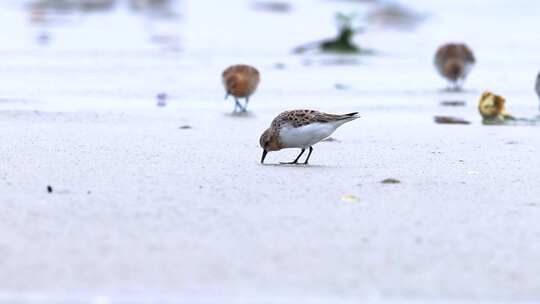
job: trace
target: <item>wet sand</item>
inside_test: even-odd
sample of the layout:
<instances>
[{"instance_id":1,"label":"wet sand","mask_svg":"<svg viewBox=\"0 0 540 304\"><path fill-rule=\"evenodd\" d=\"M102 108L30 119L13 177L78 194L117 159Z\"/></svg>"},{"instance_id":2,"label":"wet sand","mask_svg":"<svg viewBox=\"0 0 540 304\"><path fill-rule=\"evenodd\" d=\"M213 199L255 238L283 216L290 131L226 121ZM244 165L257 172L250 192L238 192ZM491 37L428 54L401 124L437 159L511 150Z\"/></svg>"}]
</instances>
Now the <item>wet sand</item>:
<instances>
[{"instance_id":1,"label":"wet sand","mask_svg":"<svg viewBox=\"0 0 540 304\"><path fill-rule=\"evenodd\" d=\"M413 32L374 30L363 37L368 46L379 49L379 56L338 58L333 56L291 56L286 46L299 42L298 33L292 30L279 47L269 42L264 50L254 42L245 47L211 32L210 24L188 18L205 7L203 3L186 3L184 25L189 29L201 24L199 40L190 31L182 31L183 52L168 52L152 45L140 47L143 38L133 35L126 44L92 51L77 49L77 40L66 42L61 37L77 37L70 32L54 34L50 47L35 47L22 38L2 47L0 102L0 247L0 302L130 303L156 301L167 303L343 303L365 301L386 303L537 302L540 298L540 194L538 126L482 126L475 106L482 91L489 88L508 97L508 110L519 116L536 116L537 102L533 89L538 42L531 42L534 32L514 37L508 45L481 35L483 28L504 29L486 11L478 27L462 33L476 51L479 62L467 82L465 92L454 94L439 91L445 84L435 72L430 61L437 44L456 37L445 31L449 22L427 1L419 1L415 8L426 11L432 16ZM297 149L269 153L266 166L259 164L261 150L257 139L273 118L282 110L305 107L336 113L359 111L363 117L342 127L332 136L337 140L316 145L309 166L275 165L295 158ZM244 118L231 116L232 100L224 101L219 76L225 65L240 62L251 62L262 72L261 84ZM257 15L240 1L232 2L241 18L282 18L281 29L303 14L302 5L295 6L290 16ZM463 13L454 1L441 4L447 16L471 17L482 8L478 5ZM438 125L433 122L434 115L451 115L468 119L472 125ZM518 14L520 8L506 8L501 1L492 1L491 14ZM104 20L136 20L117 12L95 16ZM311 20L328 15L324 4L305 17ZM441 100L465 100L466 107L442 107ZM155 95L165 91L169 96L166 107L157 107ZM218 54L204 46L213 38L223 51ZM516 28L533 23L535 17L524 15ZM224 17L210 15L211 24L223 24ZM515 60L499 59L525 49ZM385 178L397 178L401 184L382 184ZM3 16L17 21L18 11L10 11ZM222 30L241 29L242 25L223 25ZM29 26L17 22L20 32ZM277 62L284 63L284 69L274 67Z\"/></svg>"}]
</instances>

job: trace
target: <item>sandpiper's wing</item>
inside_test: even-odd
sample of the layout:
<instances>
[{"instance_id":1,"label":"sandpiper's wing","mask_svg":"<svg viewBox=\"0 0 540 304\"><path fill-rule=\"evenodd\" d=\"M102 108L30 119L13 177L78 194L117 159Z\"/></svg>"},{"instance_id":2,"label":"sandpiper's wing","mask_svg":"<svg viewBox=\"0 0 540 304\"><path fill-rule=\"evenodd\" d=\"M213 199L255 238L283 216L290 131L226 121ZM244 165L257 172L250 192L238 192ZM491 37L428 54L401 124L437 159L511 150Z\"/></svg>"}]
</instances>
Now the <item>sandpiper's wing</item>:
<instances>
[{"instance_id":1,"label":"sandpiper's wing","mask_svg":"<svg viewBox=\"0 0 540 304\"><path fill-rule=\"evenodd\" d=\"M313 123L325 123L350 119L358 118L358 112L350 113L341 115L331 114L321 112L313 110L294 110L290 111L287 111L280 114L272 121L272 127L278 129L284 125L290 125L296 128L307 125Z\"/></svg>"},{"instance_id":2,"label":"sandpiper's wing","mask_svg":"<svg viewBox=\"0 0 540 304\"><path fill-rule=\"evenodd\" d=\"M466 63L475 63L475 58L470 48L464 44L461 44L460 47L461 53Z\"/></svg>"}]
</instances>

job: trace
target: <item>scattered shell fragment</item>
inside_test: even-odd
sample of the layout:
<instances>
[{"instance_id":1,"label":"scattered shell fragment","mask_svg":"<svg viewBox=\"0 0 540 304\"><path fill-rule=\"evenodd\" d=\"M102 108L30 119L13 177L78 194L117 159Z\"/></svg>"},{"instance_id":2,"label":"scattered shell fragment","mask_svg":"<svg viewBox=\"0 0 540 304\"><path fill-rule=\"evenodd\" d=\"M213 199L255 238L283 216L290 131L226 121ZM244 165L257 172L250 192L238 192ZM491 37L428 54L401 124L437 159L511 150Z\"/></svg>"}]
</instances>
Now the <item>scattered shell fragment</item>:
<instances>
[{"instance_id":1,"label":"scattered shell fragment","mask_svg":"<svg viewBox=\"0 0 540 304\"><path fill-rule=\"evenodd\" d=\"M434 119L436 123L441 124L470 124L470 122L461 118L446 116L435 116Z\"/></svg>"},{"instance_id":2,"label":"scattered shell fragment","mask_svg":"<svg viewBox=\"0 0 540 304\"><path fill-rule=\"evenodd\" d=\"M359 198L353 195L345 195L341 197L342 201L349 202L359 202L360 200Z\"/></svg>"}]
</instances>

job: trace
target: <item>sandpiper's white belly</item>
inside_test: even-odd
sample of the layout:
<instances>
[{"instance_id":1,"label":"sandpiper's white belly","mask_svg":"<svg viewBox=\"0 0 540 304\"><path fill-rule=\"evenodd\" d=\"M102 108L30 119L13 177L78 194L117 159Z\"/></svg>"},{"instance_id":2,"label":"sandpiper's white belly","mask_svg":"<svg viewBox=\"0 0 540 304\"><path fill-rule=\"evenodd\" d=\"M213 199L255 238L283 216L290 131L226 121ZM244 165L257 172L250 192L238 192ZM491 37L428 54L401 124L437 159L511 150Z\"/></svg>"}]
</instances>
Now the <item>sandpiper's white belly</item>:
<instances>
[{"instance_id":1,"label":"sandpiper's white belly","mask_svg":"<svg viewBox=\"0 0 540 304\"><path fill-rule=\"evenodd\" d=\"M328 123L311 123L311 124L300 127L295 128L291 126L289 127L284 127L281 129L279 134L281 143L283 148L307 148L312 145L324 139L332 134L340 124Z\"/></svg>"}]
</instances>

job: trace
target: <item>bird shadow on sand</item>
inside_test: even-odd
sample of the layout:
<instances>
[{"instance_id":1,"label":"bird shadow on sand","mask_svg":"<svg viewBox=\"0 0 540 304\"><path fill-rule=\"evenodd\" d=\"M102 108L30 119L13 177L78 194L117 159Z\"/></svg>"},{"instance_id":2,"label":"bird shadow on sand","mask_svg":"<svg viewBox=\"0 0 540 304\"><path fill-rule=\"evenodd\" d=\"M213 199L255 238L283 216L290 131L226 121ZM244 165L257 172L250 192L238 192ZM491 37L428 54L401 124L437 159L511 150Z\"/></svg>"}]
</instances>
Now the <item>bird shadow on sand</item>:
<instances>
[{"instance_id":1,"label":"bird shadow on sand","mask_svg":"<svg viewBox=\"0 0 540 304\"><path fill-rule=\"evenodd\" d=\"M227 117L232 118L254 118L257 116L252 112L248 111L246 112L231 112L223 114Z\"/></svg>"},{"instance_id":2,"label":"bird shadow on sand","mask_svg":"<svg viewBox=\"0 0 540 304\"><path fill-rule=\"evenodd\" d=\"M444 94L464 94L473 93L477 93L477 90L458 88L460 89L445 87L447 88L442 88L437 90L437 93Z\"/></svg>"},{"instance_id":3,"label":"bird shadow on sand","mask_svg":"<svg viewBox=\"0 0 540 304\"><path fill-rule=\"evenodd\" d=\"M303 169L303 168L307 169L311 168L312 169L321 169L325 168L329 169L334 167L326 166L327 165L308 164L290 164L272 163L264 163L266 164L262 164L262 166L270 167L283 168L296 168Z\"/></svg>"}]
</instances>

